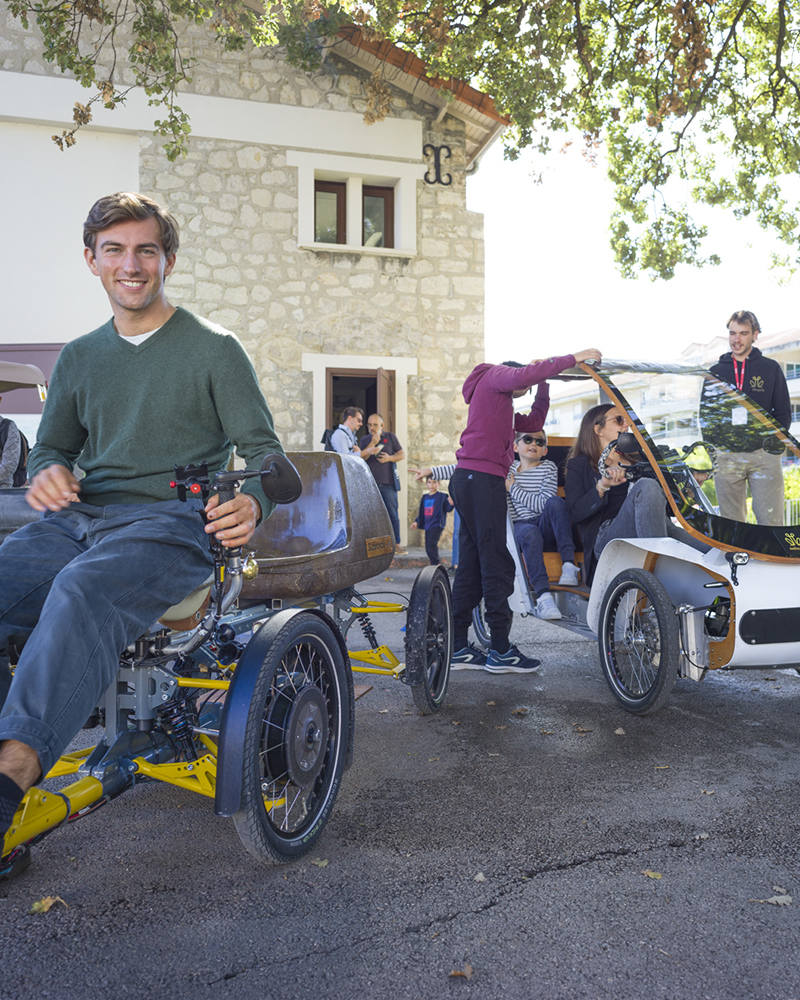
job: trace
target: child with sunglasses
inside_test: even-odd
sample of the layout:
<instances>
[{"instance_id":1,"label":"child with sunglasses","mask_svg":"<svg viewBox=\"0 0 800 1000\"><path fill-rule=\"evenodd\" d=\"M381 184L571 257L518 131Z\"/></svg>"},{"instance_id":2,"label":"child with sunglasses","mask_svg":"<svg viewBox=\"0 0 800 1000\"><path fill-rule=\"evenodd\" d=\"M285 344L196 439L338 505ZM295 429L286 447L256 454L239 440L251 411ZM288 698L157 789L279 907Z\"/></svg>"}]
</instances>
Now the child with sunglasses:
<instances>
[{"instance_id":1,"label":"child with sunglasses","mask_svg":"<svg viewBox=\"0 0 800 1000\"><path fill-rule=\"evenodd\" d=\"M575 586L580 582L579 572L574 562L575 550L571 525L564 500L557 495L557 468L553 462L545 458L547 451L547 435L542 431L516 435L516 449L520 459L513 463L506 481L508 509L514 526L515 538L522 551L530 583L536 594L536 615L544 620L559 620L562 616L552 596L544 559L545 545L555 545L562 559L562 573L558 581L560 585Z\"/></svg>"},{"instance_id":2,"label":"child with sunglasses","mask_svg":"<svg viewBox=\"0 0 800 1000\"><path fill-rule=\"evenodd\" d=\"M569 517L576 524L583 543L586 583L591 584L599 557L606 544L616 538L674 537L702 552L708 551L708 547L671 522L668 513L667 501L661 486L656 480L647 478L629 484L622 464L613 464L615 459L622 463L625 457L613 452L603 477L599 473L598 462L607 445L616 440L627 427L628 419L614 404L606 403L591 408L584 415L575 442L567 458L565 484L566 506Z\"/></svg>"}]
</instances>

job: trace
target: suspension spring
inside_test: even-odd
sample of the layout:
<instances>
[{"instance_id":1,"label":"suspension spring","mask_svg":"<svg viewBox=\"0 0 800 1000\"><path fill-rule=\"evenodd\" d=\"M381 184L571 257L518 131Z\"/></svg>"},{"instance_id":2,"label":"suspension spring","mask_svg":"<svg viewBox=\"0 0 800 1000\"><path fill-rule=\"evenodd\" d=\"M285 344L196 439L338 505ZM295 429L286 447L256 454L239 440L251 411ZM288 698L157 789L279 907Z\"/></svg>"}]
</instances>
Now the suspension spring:
<instances>
[{"instance_id":1,"label":"suspension spring","mask_svg":"<svg viewBox=\"0 0 800 1000\"><path fill-rule=\"evenodd\" d=\"M378 648L378 643L374 626L372 621L368 614L358 616L359 624L366 639L372 649Z\"/></svg>"},{"instance_id":2,"label":"suspension spring","mask_svg":"<svg viewBox=\"0 0 800 1000\"><path fill-rule=\"evenodd\" d=\"M162 723L166 723L171 731L171 738L177 745L184 759L188 761L197 759L197 751L194 740L193 728L194 722L194 713L187 695L180 693L174 697L161 708L161 715Z\"/></svg>"}]
</instances>

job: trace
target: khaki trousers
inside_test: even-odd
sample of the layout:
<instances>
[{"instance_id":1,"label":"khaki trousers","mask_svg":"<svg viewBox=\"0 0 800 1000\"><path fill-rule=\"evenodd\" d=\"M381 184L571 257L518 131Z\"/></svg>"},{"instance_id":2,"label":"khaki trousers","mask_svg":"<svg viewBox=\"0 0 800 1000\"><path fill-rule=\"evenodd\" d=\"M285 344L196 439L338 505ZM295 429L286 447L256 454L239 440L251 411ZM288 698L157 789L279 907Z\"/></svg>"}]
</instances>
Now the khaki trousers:
<instances>
[{"instance_id":1,"label":"khaki trousers","mask_svg":"<svg viewBox=\"0 0 800 1000\"><path fill-rule=\"evenodd\" d=\"M738 453L717 451L715 463L715 483L721 516L744 522L746 518L746 492L749 484L754 516L758 524L779 526L784 524L784 487L780 456L770 454L761 449L753 452Z\"/></svg>"}]
</instances>

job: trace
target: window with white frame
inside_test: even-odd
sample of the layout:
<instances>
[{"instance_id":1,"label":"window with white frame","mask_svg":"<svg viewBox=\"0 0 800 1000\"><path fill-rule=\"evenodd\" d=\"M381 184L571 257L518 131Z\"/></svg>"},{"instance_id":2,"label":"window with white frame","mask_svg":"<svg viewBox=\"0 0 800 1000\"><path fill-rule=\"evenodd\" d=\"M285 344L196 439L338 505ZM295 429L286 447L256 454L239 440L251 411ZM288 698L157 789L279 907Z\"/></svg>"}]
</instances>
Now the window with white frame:
<instances>
[{"instance_id":1,"label":"window with white frame","mask_svg":"<svg viewBox=\"0 0 800 1000\"><path fill-rule=\"evenodd\" d=\"M303 248L370 253L398 256L416 255L416 186L424 171L424 164L399 163L326 154L288 151L286 163L298 169L298 245Z\"/></svg>"}]
</instances>

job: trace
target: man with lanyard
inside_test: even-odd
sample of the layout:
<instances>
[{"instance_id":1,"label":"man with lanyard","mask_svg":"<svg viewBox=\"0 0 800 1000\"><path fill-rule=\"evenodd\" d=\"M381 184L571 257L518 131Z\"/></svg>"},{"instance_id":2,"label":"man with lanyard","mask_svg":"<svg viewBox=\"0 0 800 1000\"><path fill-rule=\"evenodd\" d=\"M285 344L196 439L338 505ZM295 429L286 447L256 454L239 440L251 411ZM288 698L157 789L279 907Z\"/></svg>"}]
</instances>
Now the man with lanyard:
<instances>
[{"instance_id":1,"label":"man with lanyard","mask_svg":"<svg viewBox=\"0 0 800 1000\"><path fill-rule=\"evenodd\" d=\"M763 436L742 406L731 411L731 426L724 429L725 450L718 447L716 453L715 485L721 516L740 521L746 521L746 494L749 485L755 519L758 524L782 525L784 520L784 490L780 453L764 451ZM731 316L727 325L731 351L723 355L710 371L749 396L783 427L788 428L791 423L791 408L789 392L783 371L776 361L766 358L754 344L760 332L760 326L754 312L741 310Z\"/></svg>"},{"instance_id":2,"label":"man with lanyard","mask_svg":"<svg viewBox=\"0 0 800 1000\"><path fill-rule=\"evenodd\" d=\"M234 447L247 464L259 464L266 453L283 451L275 435L272 418L247 355L235 335L169 302L164 285L175 265L179 241L178 223L164 208L142 194L123 192L96 201L84 225L85 261L107 294L113 318L96 330L65 345L57 361L29 465L31 484L25 499L42 517L13 533L0 548L0 841L27 789L49 771L115 677L121 651L209 576L213 562L207 543L210 532L227 548L246 545L258 523L273 510L256 476L230 501L177 500L169 485L175 466L208 462L209 470L226 470ZM16 661L13 681L8 666Z\"/></svg>"}]
</instances>

